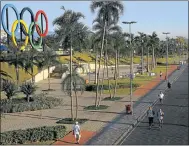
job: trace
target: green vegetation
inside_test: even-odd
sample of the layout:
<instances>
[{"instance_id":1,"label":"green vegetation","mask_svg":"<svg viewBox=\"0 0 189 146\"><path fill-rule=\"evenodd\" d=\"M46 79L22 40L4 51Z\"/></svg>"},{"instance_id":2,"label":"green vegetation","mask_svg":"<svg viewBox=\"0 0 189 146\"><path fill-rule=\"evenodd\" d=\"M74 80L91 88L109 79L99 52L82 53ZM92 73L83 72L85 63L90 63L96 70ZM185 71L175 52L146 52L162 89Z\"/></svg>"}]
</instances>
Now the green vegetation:
<instances>
[{"instance_id":1,"label":"green vegetation","mask_svg":"<svg viewBox=\"0 0 189 146\"><path fill-rule=\"evenodd\" d=\"M87 121L89 120L87 119L76 119L72 120L72 118L65 118L63 119L62 119L56 122L58 124L75 124L76 120L80 125L86 122Z\"/></svg>"},{"instance_id":2,"label":"green vegetation","mask_svg":"<svg viewBox=\"0 0 189 146\"><path fill-rule=\"evenodd\" d=\"M110 106L105 105L101 105L96 107L95 105L90 105L92 106L87 106L83 109L88 110L104 110L108 108Z\"/></svg>"},{"instance_id":3,"label":"green vegetation","mask_svg":"<svg viewBox=\"0 0 189 146\"><path fill-rule=\"evenodd\" d=\"M30 99L30 102L26 102L28 101L27 98L14 98L10 100L5 99L1 99L0 104L1 102L1 112L4 113L12 113L19 112L30 111L34 111L44 109L49 109L63 104L63 100L61 99L56 98L52 97L46 97L42 95L36 95Z\"/></svg>"},{"instance_id":4,"label":"green vegetation","mask_svg":"<svg viewBox=\"0 0 189 146\"><path fill-rule=\"evenodd\" d=\"M116 97L110 98L112 97L107 97L102 100L104 101L114 101L121 100L123 98L121 97Z\"/></svg>"},{"instance_id":5,"label":"green vegetation","mask_svg":"<svg viewBox=\"0 0 189 146\"><path fill-rule=\"evenodd\" d=\"M45 127L47 126L35 128L23 130L17 130L5 132L1 133L1 139L0 144L3 145L11 145L26 144L30 144L36 142L42 142L55 140L63 137L66 133L66 127L62 125L58 125L60 126L55 126Z\"/></svg>"}]
</instances>

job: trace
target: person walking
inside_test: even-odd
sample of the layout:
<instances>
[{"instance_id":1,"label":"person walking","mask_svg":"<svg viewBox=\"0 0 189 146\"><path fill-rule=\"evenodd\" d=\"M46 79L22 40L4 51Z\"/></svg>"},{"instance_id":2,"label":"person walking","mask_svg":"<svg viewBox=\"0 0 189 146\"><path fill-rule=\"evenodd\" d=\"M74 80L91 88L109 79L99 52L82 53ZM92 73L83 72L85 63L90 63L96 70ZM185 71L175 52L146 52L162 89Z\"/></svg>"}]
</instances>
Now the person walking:
<instances>
[{"instance_id":1,"label":"person walking","mask_svg":"<svg viewBox=\"0 0 189 146\"><path fill-rule=\"evenodd\" d=\"M157 113L157 115L159 123L159 128L162 128L163 120L164 116L164 112L160 109L159 110Z\"/></svg>"},{"instance_id":2,"label":"person walking","mask_svg":"<svg viewBox=\"0 0 189 146\"><path fill-rule=\"evenodd\" d=\"M161 90L159 96L158 94L160 102L162 105L163 103L163 101L164 95L162 91Z\"/></svg>"},{"instance_id":3,"label":"person walking","mask_svg":"<svg viewBox=\"0 0 189 146\"><path fill-rule=\"evenodd\" d=\"M73 127L73 135L75 136L76 144L80 144L79 143L81 136L80 131L80 127L77 121L76 121L74 126Z\"/></svg>"},{"instance_id":4,"label":"person walking","mask_svg":"<svg viewBox=\"0 0 189 146\"><path fill-rule=\"evenodd\" d=\"M162 72L160 70L160 81L162 78Z\"/></svg>"},{"instance_id":5,"label":"person walking","mask_svg":"<svg viewBox=\"0 0 189 146\"><path fill-rule=\"evenodd\" d=\"M150 130L152 126L155 113L152 109L152 107L150 105L148 112L147 110L147 114L149 122L149 128Z\"/></svg>"}]
</instances>

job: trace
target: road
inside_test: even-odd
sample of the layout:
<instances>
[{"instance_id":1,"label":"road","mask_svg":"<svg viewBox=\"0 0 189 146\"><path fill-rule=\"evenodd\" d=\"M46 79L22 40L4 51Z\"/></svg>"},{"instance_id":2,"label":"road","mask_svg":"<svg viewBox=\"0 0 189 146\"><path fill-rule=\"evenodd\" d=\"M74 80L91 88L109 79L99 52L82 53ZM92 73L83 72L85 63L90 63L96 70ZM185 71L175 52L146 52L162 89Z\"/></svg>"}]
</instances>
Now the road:
<instances>
[{"instance_id":1,"label":"road","mask_svg":"<svg viewBox=\"0 0 189 146\"><path fill-rule=\"evenodd\" d=\"M164 112L165 113L164 120L164 124L162 129L160 130L157 123L157 118L154 119L155 123L155 124L150 131L149 129L147 116L141 121L137 127L130 132L120 144L123 145L184 145L182 144L188 145L188 68L186 68L182 75L179 77L177 81L173 83L172 88L172 89L167 91L165 94L164 104L160 106L159 102L152 108L156 111L155 112L161 108Z\"/></svg>"}]
</instances>

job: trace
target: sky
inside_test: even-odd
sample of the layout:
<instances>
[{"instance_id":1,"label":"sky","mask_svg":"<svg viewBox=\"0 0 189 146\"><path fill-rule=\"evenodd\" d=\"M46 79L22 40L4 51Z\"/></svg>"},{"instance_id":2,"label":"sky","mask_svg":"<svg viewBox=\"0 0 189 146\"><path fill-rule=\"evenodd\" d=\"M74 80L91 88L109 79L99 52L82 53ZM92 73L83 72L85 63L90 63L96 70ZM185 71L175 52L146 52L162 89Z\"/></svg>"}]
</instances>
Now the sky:
<instances>
[{"instance_id":1,"label":"sky","mask_svg":"<svg viewBox=\"0 0 189 146\"><path fill-rule=\"evenodd\" d=\"M183 36L188 38L188 1L123 1L124 7L125 8L124 13L120 18L119 24L122 28L124 32L129 32L129 26L121 23L124 21L136 21L137 23L132 25L131 29L132 33L137 34L137 32L143 32L147 34L151 34L154 30L162 40L166 37L161 32L170 32L170 37ZM54 27L52 24L53 20L63 14L65 12L59 7L63 6L67 9L75 10L73 11L77 12L81 12L85 15L85 19L81 20L83 22L91 29L92 27L92 22L96 16L96 13L93 14L90 9L91 1L1 1L1 11L5 4L12 4L16 7L19 12L25 7L30 7L33 11L35 15L38 10L44 10L47 15L49 23L49 31L53 31ZM12 28L12 23L16 20L16 16L12 9L9 9L9 19L10 23L9 28ZM29 26L30 22L30 13L26 12L23 19Z\"/></svg>"}]
</instances>

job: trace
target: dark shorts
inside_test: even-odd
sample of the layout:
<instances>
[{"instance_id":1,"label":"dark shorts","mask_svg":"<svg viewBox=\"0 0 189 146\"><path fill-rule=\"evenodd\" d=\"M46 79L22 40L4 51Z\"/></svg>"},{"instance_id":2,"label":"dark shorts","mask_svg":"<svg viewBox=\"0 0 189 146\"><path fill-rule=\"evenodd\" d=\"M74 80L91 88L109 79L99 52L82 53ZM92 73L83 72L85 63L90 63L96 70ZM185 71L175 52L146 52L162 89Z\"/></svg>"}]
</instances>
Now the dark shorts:
<instances>
[{"instance_id":1,"label":"dark shorts","mask_svg":"<svg viewBox=\"0 0 189 146\"><path fill-rule=\"evenodd\" d=\"M148 120L149 118L149 124L150 126L153 122L153 117L149 117Z\"/></svg>"}]
</instances>

